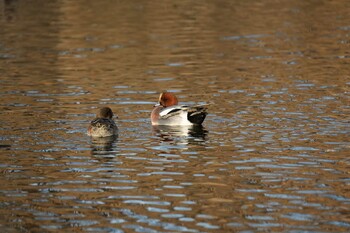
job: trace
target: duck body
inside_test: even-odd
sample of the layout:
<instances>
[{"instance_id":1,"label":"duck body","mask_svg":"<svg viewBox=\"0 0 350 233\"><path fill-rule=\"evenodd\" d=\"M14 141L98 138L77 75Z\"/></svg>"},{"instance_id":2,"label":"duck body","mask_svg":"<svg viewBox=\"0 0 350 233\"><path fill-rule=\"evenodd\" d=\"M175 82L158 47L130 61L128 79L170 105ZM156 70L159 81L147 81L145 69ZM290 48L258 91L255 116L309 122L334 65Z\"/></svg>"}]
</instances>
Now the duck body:
<instances>
[{"instance_id":1,"label":"duck body","mask_svg":"<svg viewBox=\"0 0 350 233\"><path fill-rule=\"evenodd\" d=\"M111 136L119 134L118 133L118 128L116 124L113 120L113 113L111 109L107 107L106 107L99 109L99 112L94 120L90 122L87 132L88 135L94 137L107 137Z\"/></svg>"},{"instance_id":2,"label":"duck body","mask_svg":"<svg viewBox=\"0 0 350 233\"><path fill-rule=\"evenodd\" d=\"M193 106L179 105L176 97L171 93L165 92L160 95L159 104L155 105L153 110L151 114L151 119L152 125L201 125L205 118L207 114L207 109L205 105L197 105Z\"/></svg>"},{"instance_id":3,"label":"duck body","mask_svg":"<svg viewBox=\"0 0 350 233\"><path fill-rule=\"evenodd\" d=\"M90 125L88 129L88 135L94 137L107 137L115 135L118 133L118 128L113 120L105 118L97 118L92 121L91 121Z\"/></svg>"}]
</instances>

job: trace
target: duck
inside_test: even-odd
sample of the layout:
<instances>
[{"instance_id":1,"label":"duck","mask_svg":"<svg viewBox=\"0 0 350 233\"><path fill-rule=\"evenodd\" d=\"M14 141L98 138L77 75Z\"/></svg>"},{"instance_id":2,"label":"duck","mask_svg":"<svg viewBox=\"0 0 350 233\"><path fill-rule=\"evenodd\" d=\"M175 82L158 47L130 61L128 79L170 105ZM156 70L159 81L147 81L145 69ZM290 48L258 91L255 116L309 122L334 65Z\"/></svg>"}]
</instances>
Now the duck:
<instances>
[{"instance_id":1,"label":"duck","mask_svg":"<svg viewBox=\"0 0 350 233\"><path fill-rule=\"evenodd\" d=\"M118 134L118 128L116 124L112 119L114 115L110 107L103 107L101 108L100 108L97 114L95 119L91 121L89 126L87 132L88 135L94 137L105 137L114 136Z\"/></svg>"},{"instance_id":2,"label":"duck","mask_svg":"<svg viewBox=\"0 0 350 233\"><path fill-rule=\"evenodd\" d=\"M207 109L206 105L198 105L192 106L182 105L178 105L178 99L173 93L164 91L160 94L158 103L154 107L151 113L151 121L152 125L201 125L206 117L207 113Z\"/></svg>"}]
</instances>

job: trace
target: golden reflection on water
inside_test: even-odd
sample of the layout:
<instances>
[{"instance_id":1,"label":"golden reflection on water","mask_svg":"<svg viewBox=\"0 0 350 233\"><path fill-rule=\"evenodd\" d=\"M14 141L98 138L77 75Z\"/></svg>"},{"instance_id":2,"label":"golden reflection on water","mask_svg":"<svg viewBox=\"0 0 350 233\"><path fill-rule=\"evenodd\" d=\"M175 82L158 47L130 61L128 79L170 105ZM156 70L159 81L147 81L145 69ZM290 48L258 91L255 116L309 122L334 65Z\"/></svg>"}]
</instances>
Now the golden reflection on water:
<instances>
[{"instance_id":1,"label":"golden reflection on water","mask_svg":"<svg viewBox=\"0 0 350 233\"><path fill-rule=\"evenodd\" d=\"M0 94L1 98L0 157L1 180L0 197L0 230L8 232L76 231L81 232L200 232L283 231L338 232L349 231L349 139L349 44L350 26L349 1L322 2L318 1L148 1L25 1L8 0L0 2ZM182 104L209 103L209 113L203 127L192 128L152 127L149 118L152 107L162 90L174 91ZM109 106L118 114L119 137L97 140L86 136L86 127L99 106Z\"/></svg>"}]
</instances>

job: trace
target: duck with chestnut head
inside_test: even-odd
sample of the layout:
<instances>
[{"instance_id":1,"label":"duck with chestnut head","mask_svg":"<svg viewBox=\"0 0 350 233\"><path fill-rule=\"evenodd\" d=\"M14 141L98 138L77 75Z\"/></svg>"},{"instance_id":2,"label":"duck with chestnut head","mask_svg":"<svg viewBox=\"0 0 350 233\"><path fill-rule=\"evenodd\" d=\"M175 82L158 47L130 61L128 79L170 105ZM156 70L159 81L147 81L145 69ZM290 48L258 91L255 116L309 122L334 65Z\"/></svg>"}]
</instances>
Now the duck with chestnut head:
<instances>
[{"instance_id":1,"label":"duck with chestnut head","mask_svg":"<svg viewBox=\"0 0 350 233\"><path fill-rule=\"evenodd\" d=\"M162 92L159 97L159 102L155 105L153 110L151 114L151 119L152 125L201 125L205 118L207 114L207 107L204 105L186 106L188 105L178 105L178 100L176 96L172 93L168 92Z\"/></svg>"}]
</instances>

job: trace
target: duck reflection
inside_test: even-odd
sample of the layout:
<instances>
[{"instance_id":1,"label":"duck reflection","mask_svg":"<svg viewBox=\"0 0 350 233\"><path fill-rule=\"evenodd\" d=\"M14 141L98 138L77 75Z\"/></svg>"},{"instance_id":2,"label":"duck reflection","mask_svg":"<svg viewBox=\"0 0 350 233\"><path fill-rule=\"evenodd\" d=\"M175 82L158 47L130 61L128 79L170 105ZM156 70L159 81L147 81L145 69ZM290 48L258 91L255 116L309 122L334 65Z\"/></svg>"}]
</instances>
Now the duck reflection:
<instances>
[{"instance_id":1,"label":"duck reflection","mask_svg":"<svg viewBox=\"0 0 350 233\"><path fill-rule=\"evenodd\" d=\"M4 11L3 13L7 22L12 22L16 20L16 17L18 5L18 1L16 0L4 0Z\"/></svg>"},{"instance_id":2,"label":"duck reflection","mask_svg":"<svg viewBox=\"0 0 350 233\"><path fill-rule=\"evenodd\" d=\"M96 137L91 138L91 146L92 148L91 153L94 155L102 156L105 155L110 155L112 150L113 152L115 149L115 145L114 145L118 138L118 135L111 135L113 136L103 137Z\"/></svg>"},{"instance_id":3,"label":"duck reflection","mask_svg":"<svg viewBox=\"0 0 350 233\"><path fill-rule=\"evenodd\" d=\"M179 125L175 126L163 125L155 125L157 126L152 126L154 131L158 137L162 139L162 141L166 141L170 142L181 139L180 141L184 141L184 140L188 143L202 142L205 141L207 136L208 132L202 125Z\"/></svg>"}]
</instances>

